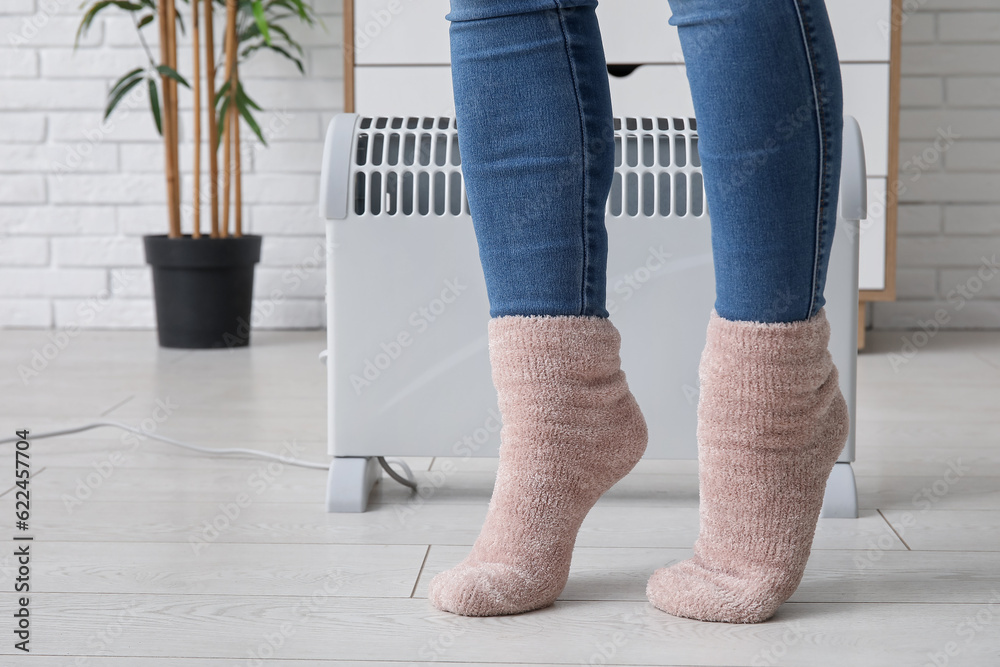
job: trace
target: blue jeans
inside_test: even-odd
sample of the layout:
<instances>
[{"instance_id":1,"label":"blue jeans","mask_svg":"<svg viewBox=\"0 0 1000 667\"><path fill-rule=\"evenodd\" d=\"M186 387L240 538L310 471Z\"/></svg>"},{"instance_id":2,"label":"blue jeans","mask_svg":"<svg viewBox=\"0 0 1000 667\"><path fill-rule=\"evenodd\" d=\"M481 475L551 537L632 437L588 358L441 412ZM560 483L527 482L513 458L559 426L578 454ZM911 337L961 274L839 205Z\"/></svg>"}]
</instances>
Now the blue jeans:
<instances>
[{"instance_id":1,"label":"blue jeans","mask_svg":"<svg viewBox=\"0 0 1000 667\"><path fill-rule=\"evenodd\" d=\"M604 213L614 171L613 125L608 76L594 0L451 0L450 38L457 127L464 176L493 317L508 315L580 315L605 317L607 242ZM824 304L823 292L836 221L840 173L843 101L838 58L824 0L669 0L672 24L678 27L693 98L710 220L716 283L716 312L725 319L783 323L811 318Z\"/></svg>"}]
</instances>

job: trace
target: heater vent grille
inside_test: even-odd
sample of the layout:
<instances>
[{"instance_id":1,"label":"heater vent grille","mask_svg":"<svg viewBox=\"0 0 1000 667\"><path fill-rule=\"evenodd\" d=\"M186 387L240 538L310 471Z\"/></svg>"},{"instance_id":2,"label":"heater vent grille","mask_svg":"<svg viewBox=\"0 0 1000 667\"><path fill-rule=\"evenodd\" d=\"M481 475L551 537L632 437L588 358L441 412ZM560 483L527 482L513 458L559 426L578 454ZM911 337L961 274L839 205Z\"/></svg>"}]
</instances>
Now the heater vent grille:
<instances>
[{"instance_id":1,"label":"heater vent grille","mask_svg":"<svg viewBox=\"0 0 1000 667\"><path fill-rule=\"evenodd\" d=\"M470 213L462 174L456 119L452 117L362 117L359 121L352 148L351 181L351 200L355 215L386 216L456 216ZM618 218L700 218L707 214L700 163L695 118L614 118L615 173L606 209L606 216Z\"/></svg>"}]
</instances>

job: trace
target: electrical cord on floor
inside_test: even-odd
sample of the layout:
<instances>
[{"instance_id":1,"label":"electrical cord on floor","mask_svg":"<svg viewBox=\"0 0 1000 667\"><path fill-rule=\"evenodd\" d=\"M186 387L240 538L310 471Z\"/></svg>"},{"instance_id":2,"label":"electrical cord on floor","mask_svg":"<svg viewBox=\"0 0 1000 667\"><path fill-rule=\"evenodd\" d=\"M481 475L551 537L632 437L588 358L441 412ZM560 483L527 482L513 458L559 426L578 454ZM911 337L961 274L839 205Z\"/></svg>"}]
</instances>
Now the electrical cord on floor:
<instances>
[{"instance_id":1,"label":"electrical cord on floor","mask_svg":"<svg viewBox=\"0 0 1000 667\"><path fill-rule=\"evenodd\" d=\"M32 440L67 435L101 427L113 427L179 447L202 453L213 455L243 454L253 457L278 461L289 465L313 469L329 470L330 463L313 462L285 457L265 451L242 448L211 448L194 445L144 431L116 421L102 420L76 427L42 433L32 434ZM414 476L406 462L400 459L393 459L393 462L399 464L404 470L406 477L401 476L391 468L385 458L380 456L378 460L382 468L396 481L413 490L417 489ZM21 439L17 437L0 438L0 444L12 443Z\"/></svg>"},{"instance_id":2,"label":"electrical cord on floor","mask_svg":"<svg viewBox=\"0 0 1000 667\"><path fill-rule=\"evenodd\" d=\"M404 470L406 477L401 476L392 469L387 461L384 457L378 456L377 459L380 465L390 477L399 483L409 488L415 493L418 489L417 484L414 482L415 478L408 464L403 459L394 459L393 462L398 463Z\"/></svg>"}]
</instances>

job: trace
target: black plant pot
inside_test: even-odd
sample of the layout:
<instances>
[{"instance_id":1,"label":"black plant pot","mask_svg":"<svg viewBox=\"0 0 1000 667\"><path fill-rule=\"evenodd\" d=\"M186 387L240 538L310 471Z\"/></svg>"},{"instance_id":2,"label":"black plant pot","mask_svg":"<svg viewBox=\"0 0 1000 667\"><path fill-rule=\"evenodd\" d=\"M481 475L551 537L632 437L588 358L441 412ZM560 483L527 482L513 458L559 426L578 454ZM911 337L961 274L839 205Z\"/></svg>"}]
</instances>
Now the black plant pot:
<instances>
[{"instance_id":1,"label":"black plant pot","mask_svg":"<svg viewBox=\"0 0 1000 667\"><path fill-rule=\"evenodd\" d=\"M151 266L160 347L196 349L245 347L249 344L254 272L254 267L260 258L261 238L258 234L238 237L193 239L189 234L179 238L169 238L165 235L148 235L143 237L146 259Z\"/></svg>"}]
</instances>

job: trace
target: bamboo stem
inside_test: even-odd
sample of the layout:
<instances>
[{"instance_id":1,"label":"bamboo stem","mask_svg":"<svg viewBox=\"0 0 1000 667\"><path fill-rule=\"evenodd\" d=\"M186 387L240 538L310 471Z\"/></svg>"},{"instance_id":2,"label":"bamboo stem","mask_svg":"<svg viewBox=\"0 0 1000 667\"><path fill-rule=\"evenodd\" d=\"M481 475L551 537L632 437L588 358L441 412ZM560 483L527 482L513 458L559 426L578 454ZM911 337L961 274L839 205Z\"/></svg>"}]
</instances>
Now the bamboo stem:
<instances>
[{"instance_id":1,"label":"bamboo stem","mask_svg":"<svg viewBox=\"0 0 1000 667\"><path fill-rule=\"evenodd\" d=\"M178 83L170 77L167 82L170 88L170 111L172 132L171 155L173 171L177 184L174 192L173 213L176 220L177 235L182 236L181 225L180 208L182 185L180 177L179 158ZM168 60L167 64L172 70L177 71L177 48L176 37L177 15L175 0L165 0L168 4L169 19L169 39Z\"/></svg>"},{"instance_id":2,"label":"bamboo stem","mask_svg":"<svg viewBox=\"0 0 1000 667\"><path fill-rule=\"evenodd\" d=\"M176 143L173 125L173 116L171 112L169 78L165 76L161 76L163 92L161 123L164 142L164 154L167 190L167 203L169 227L168 236L172 238L181 237L179 214L179 209L174 205L178 200L178 175L175 168L173 147ZM171 13L172 3L167 0L158 5L158 13L160 33L160 58L162 63L168 64L170 60L170 28L175 16Z\"/></svg>"},{"instance_id":3,"label":"bamboo stem","mask_svg":"<svg viewBox=\"0 0 1000 667\"><path fill-rule=\"evenodd\" d=\"M233 104L231 109L234 144L234 236L242 237L242 187L241 154L239 113L237 105ZM232 81L231 85L233 90L237 90L239 84L238 63L234 61Z\"/></svg>"},{"instance_id":4,"label":"bamboo stem","mask_svg":"<svg viewBox=\"0 0 1000 667\"><path fill-rule=\"evenodd\" d=\"M201 189L200 185L201 175L201 90L199 16L198 0L191 0L193 59L193 107L194 160L193 169L194 173L193 194L193 219L192 238L201 238L200 219L201 201L200 203Z\"/></svg>"},{"instance_id":5,"label":"bamboo stem","mask_svg":"<svg viewBox=\"0 0 1000 667\"><path fill-rule=\"evenodd\" d=\"M219 177L218 162L218 130L216 116L215 76L216 72L214 44L213 0L204 0L204 7L207 94L208 125L209 159L209 176L211 219L211 238L219 237L219 204L218 181Z\"/></svg>"},{"instance_id":6,"label":"bamboo stem","mask_svg":"<svg viewBox=\"0 0 1000 667\"><path fill-rule=\"evenodd\" d=\"M228 236L228 230L230 210L231 160L231 147L230 124L228 120L229 115L227 110L227 114L223 121L223 134L222 139L223 161L223 184L222 207L222 218L219 236L224 238Z\"/></svg>"},{"instance_id":7,"label":"bamboo stem","mask_svg":"<svg viewBox=\"0 0 1000 667\"><path fill-rule=\"evenodd\" d=\"M224 183L222 236L228 236L228 227L230 210L229 203L229 196L232 177L231 160L231 145L236 134L233 121L236 102L236 89L233 85L237 51L236 47L237 33L236 29L237 9L237 0L226 0L227 11L226 16L227 21L226 30L226 78L230 85L229 92L229 106L227 117L224 121L224 141L225 146L224 169Z\"/></svg>"}]
</instances>

